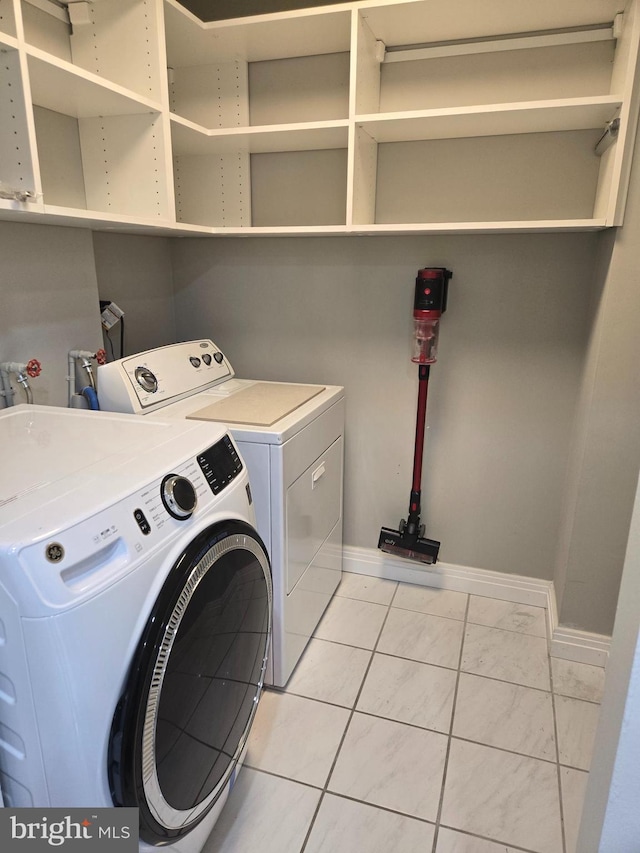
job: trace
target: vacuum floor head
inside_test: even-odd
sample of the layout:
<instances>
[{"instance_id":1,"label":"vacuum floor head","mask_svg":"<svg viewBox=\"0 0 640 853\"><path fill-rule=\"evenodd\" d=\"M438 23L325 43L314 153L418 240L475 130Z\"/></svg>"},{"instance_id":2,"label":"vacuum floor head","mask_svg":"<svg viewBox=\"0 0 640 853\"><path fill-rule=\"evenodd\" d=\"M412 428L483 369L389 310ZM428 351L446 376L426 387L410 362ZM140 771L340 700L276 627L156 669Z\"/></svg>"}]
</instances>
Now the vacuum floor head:
<instances>
[{"instance_id":1,"label":"vacuum floor head","mask_svg":"<svg viewBox=\"0 0 640 853\"><path fill-rule=\"evenodd\" d=\"M393 529L382 527L377 548L387 553L427 564L435 564L437 560L440 546L440 541L409 535Z\"/></svg>"}]
</instances>

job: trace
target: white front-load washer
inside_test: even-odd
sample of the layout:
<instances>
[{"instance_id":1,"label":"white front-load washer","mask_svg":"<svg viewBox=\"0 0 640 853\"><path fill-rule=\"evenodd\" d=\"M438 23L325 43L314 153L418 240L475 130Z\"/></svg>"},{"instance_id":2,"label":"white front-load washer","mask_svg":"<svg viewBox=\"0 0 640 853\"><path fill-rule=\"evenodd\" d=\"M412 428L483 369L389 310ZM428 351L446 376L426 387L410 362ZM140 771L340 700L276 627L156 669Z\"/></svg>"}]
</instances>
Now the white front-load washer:
<instances>
[{"instance_id":1,"label":"white front-load washer","mask_svg":"<svg viewBox=\"0 0 640 853\"><path fill-rule=\"evenodd\" d=\"M190 421L168 422L39 406L19 406L0 411L0 783L7 807L139 807L141 850L157 847L188 853L199 851L208 836L240 767L263 683L271 621L271 584L268 556L257 532L246 467L227 429Z\"/></svg>"},{"instance_id":2,"label":"white front-load washer","mask_svg":"<svg viewBox=\"0 0 640 853\"><path fill-rule=\"evenodd\" d=\"M225 422L237 443L248 468L255 503L257 527L271 557L274 602L272 648L266 683L284 687L342 578L344 389L340 386L306 385L238 379L228 359L211 340L203 339L161 347L98 367L98 389L101 409L155 417L204 420L211 424Z\"/></svg>"}]
</instances>

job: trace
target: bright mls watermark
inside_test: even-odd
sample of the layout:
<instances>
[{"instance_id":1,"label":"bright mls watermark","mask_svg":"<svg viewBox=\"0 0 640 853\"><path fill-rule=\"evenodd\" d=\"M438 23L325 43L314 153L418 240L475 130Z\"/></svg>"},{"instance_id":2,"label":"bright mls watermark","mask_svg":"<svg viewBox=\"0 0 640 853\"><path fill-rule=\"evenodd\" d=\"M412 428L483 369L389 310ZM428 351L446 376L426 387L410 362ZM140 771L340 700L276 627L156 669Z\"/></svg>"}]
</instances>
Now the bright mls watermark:
<instances>
[{"instance_id":1,"label":"bright mls watermark","mask_svg":"<svg viewBox=\"0 0 640 853\"><path fill-rule=\"evenodd\" d=\"M44 851L61 850L68 853L138 853L138 808L63 809L59 808L0 808L0 850L9 853L37 853Z\"/></svg>"}]
</instances>

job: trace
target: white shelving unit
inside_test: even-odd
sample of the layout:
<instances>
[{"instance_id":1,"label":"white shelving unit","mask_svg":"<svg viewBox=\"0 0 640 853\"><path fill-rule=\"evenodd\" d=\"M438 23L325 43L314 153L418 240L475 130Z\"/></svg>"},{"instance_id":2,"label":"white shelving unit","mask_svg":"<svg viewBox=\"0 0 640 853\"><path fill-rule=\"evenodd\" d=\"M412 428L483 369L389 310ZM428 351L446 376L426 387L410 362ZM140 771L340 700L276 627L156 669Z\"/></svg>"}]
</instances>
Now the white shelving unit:
<instances>
[{"instance_id":1,"label":"white shelving unit","mask_svg":"<svg viewBox=\"0 0 640 853\"><path fill-rule=\"evenodd\" d=\"M504 0L371 0L203 24L175 0L97 0L72 3L69 14L48 0L0 0L0 181L15 188L18 200L0 199L0 216L129 230L184 234L272 234L429 233L591 230L622 224L638 111L639 0L541 0L527 4Z\"/></svg>"},{"instance_id":2,"label":"white shelving unit","mask_svg":"<svg viewBox=\"0 0 640 853\"><path fill-rule=\"evenodd\" d=\"M12 61L19 86L13 87L5 75L1 82L19 92L24 100L24 117L20 123L20 147L31 167L24 182L33 198L25 202L9 201L5 207L27 220L82 224L86 221L129 224L168 223L173 220L173 193L167 162L169 156L166 108L166 82L161 5L154 0L106 0L72 4L71 21L65 9L46 0L13 0L12 16L15 32ZM0 180L16 189L15 169L4 177L4 157L0 161ZM5 144L8 136L2 121L0 146Z\"/></svg>"}]
</instances>

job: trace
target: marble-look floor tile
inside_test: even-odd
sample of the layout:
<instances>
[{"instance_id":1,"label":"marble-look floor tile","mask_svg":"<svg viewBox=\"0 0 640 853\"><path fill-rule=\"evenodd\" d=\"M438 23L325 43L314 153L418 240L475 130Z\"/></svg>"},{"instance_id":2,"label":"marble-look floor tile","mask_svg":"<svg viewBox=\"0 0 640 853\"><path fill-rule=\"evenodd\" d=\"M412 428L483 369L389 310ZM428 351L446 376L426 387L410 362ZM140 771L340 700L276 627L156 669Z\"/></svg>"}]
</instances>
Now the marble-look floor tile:
<instances>
[{"instance_id":1,"label":"marble-look floor tile","mask_svg":"<svg viewBox=\"0 0 640 853\"><path fill-rule=\"evenodd\" d=\"M303 656L286 686L286 692L352 708L355 702L371 657L371 651L318 639L311 639L306 648Z\"/></svg>"},{"instance_id":2,"label":"marble-look floor tile","mask_svg":"<svg viewBox=\"0 0 640 853\"><path fill-rule=\"evenodd\" d=\"M443 735L355 712L351 721L328 785L330 791L409 815L432 821L436 820L443 776L447 744L447 738Z\"/></svg>"},{"instance_id":3,"label":"marble-look floor tile","mask_svg":"<svg viewBox=\"0 0 640 853\"><path fill-rule=\"evenodd\" d=\"M464 623L459 621L391 607L390 611L377 647L377 651L449 668L457 668L459 659Z\"/></svg>"},{"instance_id":4,"label":"marble-look floor tile","mask_svg":"<svg viewBox=\"0 0 640 853\"><path fill-rule=\"evenodd\" d=\"M449 732L457 676L455 671L409 660L380 654L375 654L357 705L357 710L445 733Z\"/></svg>"},{"instance_id":5,"label":"marble-look floor tile","mask_svg":"<svg viewBox=\"0 0 640 853\"><path fill-rule=\"evenodd\" d=\"M301 848L321 795L319 790L244 767L240 772L235 785L201 853L245 853L258 850L262 853L297 853Z\"/></svg>"},{"instance_id":6,"label":"marble-look floor tile","mask_svg":"<svg viewBox=\"0 0 640 853\"><path fill-rule=\"evenodd\" d=\"M459 737L535 757L555 761L556 755L552 697L550 693L510 683L498 681L461 672L458 689L453 734Z\"/></svg>"},{"instance_id":7,"label":"marble-look floor tile","mask_svg":"<svg viewBox=\"0 0 640 853\"><path fill-rule=\"evenodd\" d=\"M390 605L398 585L395 581L354 573L344 572L341 583L334 594L338 596L357 599L383 605Z\"/></svg>"},{"instance_id":8,"label":"marble-look floor tile","mask_svg":"<svg viewBox=\"0 0 640 853\"><path fill-rule=\"evenodd\" d=\"M247 766L271 772L302 782L322 787L328 776L350 715L349 710L296 696L265 691L261 699L248 742L248 752L245 762Z\"/></svg>"},{"instance_id":9,"label":"marble-look floor tile","mask_svg":"<svg viewBox=\"0 0 640 853\"><path fill-rule=\"evenodd\" d=\"M424 853L431 850L435 827L428 823L332 795L328 793L322 802L304 853L352 853L359 851L370 853L391 853L395 851L406 853Z\"/></svg>"},{"instance_id":10,"label":"marble-look floor tile","mask_svg":"<svg viewBox=\"0 0 640 853\"><path fill-rule=\"evenodd\" d=\"M441 819L442 824L500 842L540 853L562 853L561 826L557 768L554 764L536 759L505 752L488 747L453 739L449 758Z\"/></svg>"},{"instance_id":11,"label":"marble-look floor tile","mask_svg":"<svg viewBox=\"0 0 640 853\"><path fill-rule=\"evenodd\" d=\"M555 696L555 702L559 757L561 764L588 771L590 767L596 729L600 710L600 705L562 696Z\"/></svg>"},{"instance_id":12,"label":"marble-look floor tile","mask_svg":"<svg viewBox=\"0 0 640 853\"><path fill-rule=\"evenodd\" d=\"M377 641L388 610L386 606L354 599L334 596L315 632L317 638L367 649L373 649Z\"/></svg>"},{"instance_id":13,"label":"marble-look floor tile","mask_svg":"<svg viewBox=\"0 0 640 853\"><path fill-rule=\"evenodd\" d=\"M579 853L577 846L578 835L588 777L588 773L563 766L560 770L566 853Z\"/></svg>"},{"instance_id":14,"label":"marble-look floor tile","mask_svg":"<svg viewBox=\"0 0 640 853\"><path fill-rule=\"evenodd\" d=\"M436 853L521 853L514 848L483 839L441 827L438 833L438 839L436 849Z\"/></svg>"},{"instance_id":15,"label":"marble-look floor tile","mask_svg":"<svg viewBox=\"0 0 640 853\"><path fill-rule=\"evenodd\" d=\"M462 592L408 584L399 584L393 602L394 607L426 613L432 615L464 620L467 606L468 595Z\"/></svg>"},{"instance_id":16,"label":"marble-look floor tile","mask_svg":"<svg viewBox=\"0 0 640 853\"><path fill-rule=\"evenodd\" d=\"M605 668L566 660L558 658L551 658L553 689L554 693L574 698L596 702L601 702L604 688L605 676Z\"/></svg>"},{"instance_id":17,"label":"marble-look floor tile","mask_svg":"<svg viewBox=\"0 0 640 853\"><path fill-rule=\"evenodd\" d=\"M461 670L544 690L550 691L549 662L546 638L537 637L474 624L468 624L465 635Z\"/></svg>"},{"instance_id":18,"label":"marble-look floor tile","mask_svg":"<svg viewBox=\"0 0 640 853\"><path fill-rule=\"evenodd\" d=\"M478 624L531 635L546 638L547 634L546 623L546 608L514 603L475 595L471 595L469 607L468 619L470 623Z\"/></svg>"}]
</instances>

